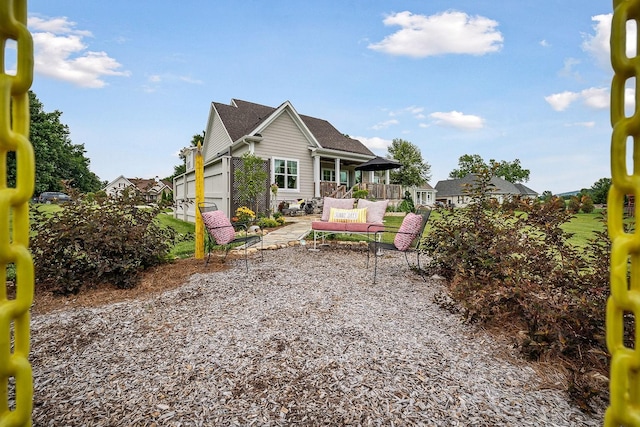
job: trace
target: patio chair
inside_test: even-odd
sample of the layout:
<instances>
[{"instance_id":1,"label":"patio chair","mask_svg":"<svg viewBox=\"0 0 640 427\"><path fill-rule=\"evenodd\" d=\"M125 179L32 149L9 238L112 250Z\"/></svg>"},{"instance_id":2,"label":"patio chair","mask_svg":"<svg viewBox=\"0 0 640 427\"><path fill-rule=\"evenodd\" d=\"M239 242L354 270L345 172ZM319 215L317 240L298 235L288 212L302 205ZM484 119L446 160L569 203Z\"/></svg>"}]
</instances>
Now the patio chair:
<instances>
[{"instance_id":1,"label":"patio chair","mask_svg":"<svg viewBox=\"0 0 640 427\"><path fill-rule=\"evenodd\" d=\"M400 227L396 230L385 226L385 230L376 232L375 239L369 243L369 249L367 252L367 267L368 269L370 255L373 251L374 260L374 284L376 283L378 262L378 257L383 255L384 251L394 251L404 253L405 259L410 269L411 267L409 261L408 254L412 252L416 253L416 258L418 271L420 271L420 250L421 238L432 210L421 210L417 214L409 213L404 218ZM382 233L389 233L394 235L394 239L393 243L386 243L382 241Z\"/></svg>"},{"instance_id":2,"label":"patio chair","mask_svg":"<svg viewBox=\"0 0 640 427\"><path fill-rule=\"evenodd\" d=\"M245 268L248 273L248 247L260 242L261 246L260 251L261 261L263 261L262 232L254 234L248 234L248 228L246 224L232 224L223 211L218 210L216 203L199 203L198 210L202 217L207 234L207 240L205 243L205 248L208 252L206 264L207 266L210 259L212 249L216 246L222 246L226 252L222 262L224 263L229 252L232 248L240 245L244 245ZM236 229L240 229L240 234L236 236Z\"/></svg>"}]
</instances>

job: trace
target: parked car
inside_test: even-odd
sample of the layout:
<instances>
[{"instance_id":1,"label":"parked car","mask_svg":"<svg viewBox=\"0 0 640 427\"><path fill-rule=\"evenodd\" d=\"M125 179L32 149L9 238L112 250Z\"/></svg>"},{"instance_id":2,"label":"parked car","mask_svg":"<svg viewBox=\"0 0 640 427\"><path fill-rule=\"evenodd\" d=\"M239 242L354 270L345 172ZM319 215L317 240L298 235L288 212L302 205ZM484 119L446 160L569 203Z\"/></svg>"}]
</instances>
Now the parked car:
<instances>
[{"instance_id":1,"label":"parked car","mask_svg":"<svg viewBox=\"0 0 640 427\"><path fill-rule=\"evenodd\" d=\"M47 204L54 203L58 203L69 202L71 201L71 197L65 193L59 192L44 192L39 195L38 202Z\"/></svg>"}]
</instances>

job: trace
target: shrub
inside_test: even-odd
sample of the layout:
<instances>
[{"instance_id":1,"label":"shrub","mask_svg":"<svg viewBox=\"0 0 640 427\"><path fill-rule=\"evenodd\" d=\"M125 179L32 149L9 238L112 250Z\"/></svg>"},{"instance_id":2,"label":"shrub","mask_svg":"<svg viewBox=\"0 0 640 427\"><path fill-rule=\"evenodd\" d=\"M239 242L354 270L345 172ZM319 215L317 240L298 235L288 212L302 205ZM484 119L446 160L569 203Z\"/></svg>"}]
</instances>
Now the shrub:
<instances>
[{"instance_id":1,"label":"shrub","mask_svg":"<svg viewBox=\"0 0 640 427\"><path fill-rule=\"evenodd\" d=\"M581 207L580 199L576 196L571 196L568 203L567 208L570 212L575 214L579 212Z\"/></svg>"},{"instance_id":2,"label":"shrub","mask_svg":"<svg viewBox=\"0 0 640 427\"><path fill-rule=\"evenodd\" d=\"M106 199L93 203L82 200L75 201L54 212L34 209L32 213L32 230L31 247L33 252L36 284L39 288L48 289L60 294L77 294L83 286L110 283L120 288L131 288L135 286L140 272L146 268L169 261L168 254L173 244L174 232L169 228L163 227L155 220L159 208L137 208L133 198L123 197L115 199Z\"/></svg>"},{"instance_id":3,"label":"shrub","mask_svg":"<svg viewBox=\"0 0 640 427\"><path fill-rule=\"evenodd\" d=\"M273 219L264 217L258 220L257 224L261 229L268 228L273 228L279 226L280 224L277 219Z\"/></svg>"},{"instance_id":4,"label":"shrub","mask_svg":"<svg viewBox=\"0 0 640 427\"><path fill-rule=\"evenodd\" d=\"M367 199L367 198L369 194L369 190L359 189L353 192L353 197L356 199Z\"/></svg>"},{"instance_id":5,"label":"shrub","mask_svg":"<svg viewBox=\"0 0 640 427\"><path fill-rule=\"evenodd\" d=\"M581 208L582 212L587 213L591 213L595 210L593 199L588 195L584 195L581 199Z\"/></svg>"},{"instance_id":6,"label":"shrub","mask_svg":"<svg viewBox=\"0 0 640 427\"><path fill-rule=\"evenodd\" d=\"M448 279L450 296L460 304L467 320L514 330L514 339L523 354L531 359L554 358L562 363L572 373L569 390L579 403L586 405L594 395L606 393L606 385L592 381L594 371L602 376L607 375L604 316L608 289L610 243L605 233L600 233L586 249L579 250L566 243L571 236L559 227L572 218L570 211L559 208L556 200L544 203L522 199L515 211L506 211L492 203L488 193L490 175L481 173L469 192L472 202L466 209L440 210L441 215L431 221L431 230L424 241L424 249L432 257L427 269Z\"/></svg>"},{"instance_id":7,"label":"shrub","mask_svg":"<svg viewBox=\"0 0 640 427\"><path fill-rule=\"evenodd\" d=\"M410 191L405 191L405 194L402 201L401 201L397 207L397 211L400 212L415 212L415 208L413 200L409 192Z\"/></svg>"}]
</instances>

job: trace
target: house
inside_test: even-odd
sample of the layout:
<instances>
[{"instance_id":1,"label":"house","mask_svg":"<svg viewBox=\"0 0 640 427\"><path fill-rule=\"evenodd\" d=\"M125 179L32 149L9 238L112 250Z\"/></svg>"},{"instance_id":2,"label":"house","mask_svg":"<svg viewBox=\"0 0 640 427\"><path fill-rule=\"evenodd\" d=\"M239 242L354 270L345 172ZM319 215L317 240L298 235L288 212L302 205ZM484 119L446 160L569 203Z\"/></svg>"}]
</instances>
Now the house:
<instances>
[{"instance_id":1,"label":"house","mask_svg":"<svg viewBox=\"0 0 640 427\"><path fill-rule=\"evenodd\" d=\"M460 179L450 179L438 182L435 188L437 192L436 201L444 203L446 205L450 205L458 207L465 207L470 202L470 198L467 192L467 187L473 184L476 179L476 174L470 174ZM525 198L534 198L538 197L538 193L522 184L514 184L503 179L493 176L490 182L494 187L490 194L500 203L510 198L517 196Z\"/></svg>"},{"instance_id":2,"label":"house","mask_svg":"<svg viewBox=\"0 0 640 427\"><path fill-rule=\"evenodd\" d=\"M437 190L427 183L426 183L421 186L412 188L410 191L412 198L414 202L415 206L426 206L430 207L434 206L437 199L436 196Z\"/></svg>"},{"instance_id":3,"label":"house","mask_svg":"<svg viewBox=\"0 0 640 427\"><path fill-rule=\"evenodd\" d=\"M145 200L148 203L154 203L162 199L162 194L164 193L168 195L172 192L172 183L158 179L159 178L152 179L126 178L121 174L119 177L112 181L105 187L102 189L111 197L116 197L126 189L130 189Z\"/></svg>"},{"instance_id":4,"label":"house","mask_svg":"<svg viewBox=\"0 0 640 427\"><path fill-rule=\"evenodd\" d=\"M272 107L236 99L232 99L229 105L212 101L206 126L204 142L201 148L204 165L204 198L207 203L214 203L229 216L238 206L234 184L234 171L242 165L241 155L248 152L264 160L263 166L269 177L265 185L265 193L259 202L260 210L268 211L281 201L306 200L328 196L340 197L349 192L356 183L372 192L381 191L373 195L401 198L401 187L375 183L376 176L374 171L359 171L354 168L376 157L364 144L343 134L326 120L299 114L288 100L277 107ZM176 202L176 217L191 222L195 221L195 147L189 147L182 151L185 158L186 172L174 179L174 198ZM269 186L274 182L278 188L276 200L270 200Z\"/></svg>"}]
</instances>

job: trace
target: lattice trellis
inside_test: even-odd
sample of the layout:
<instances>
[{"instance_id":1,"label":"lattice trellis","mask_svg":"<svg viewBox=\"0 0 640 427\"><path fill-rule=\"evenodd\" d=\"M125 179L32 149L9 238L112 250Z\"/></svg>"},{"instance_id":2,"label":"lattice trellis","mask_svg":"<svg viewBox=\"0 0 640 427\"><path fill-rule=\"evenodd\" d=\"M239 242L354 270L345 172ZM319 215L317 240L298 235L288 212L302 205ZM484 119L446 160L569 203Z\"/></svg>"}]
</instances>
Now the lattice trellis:
<instances>
[{"instance_id":1,"label":"lattice trellis","mask_svg":"<svg viewBox=\"0 0 640 427\"><path fill-rule=\"evenodd\" d=\"M230 184L231 192L231 207L230 216L232 216L241 205L239 198L240 185L234 178L236 170L243 168L243 159L238 157L232 157L230 172L231 186ZM267 177L264 183L264 192L257 196L257 210L256 214L269 212L270 206L270 184L269 180L270 174L269 160L264 160L262 164L263 171L266 171ZM252 205L250 208L255 209Z\"/></svg>"}]
</instances>

